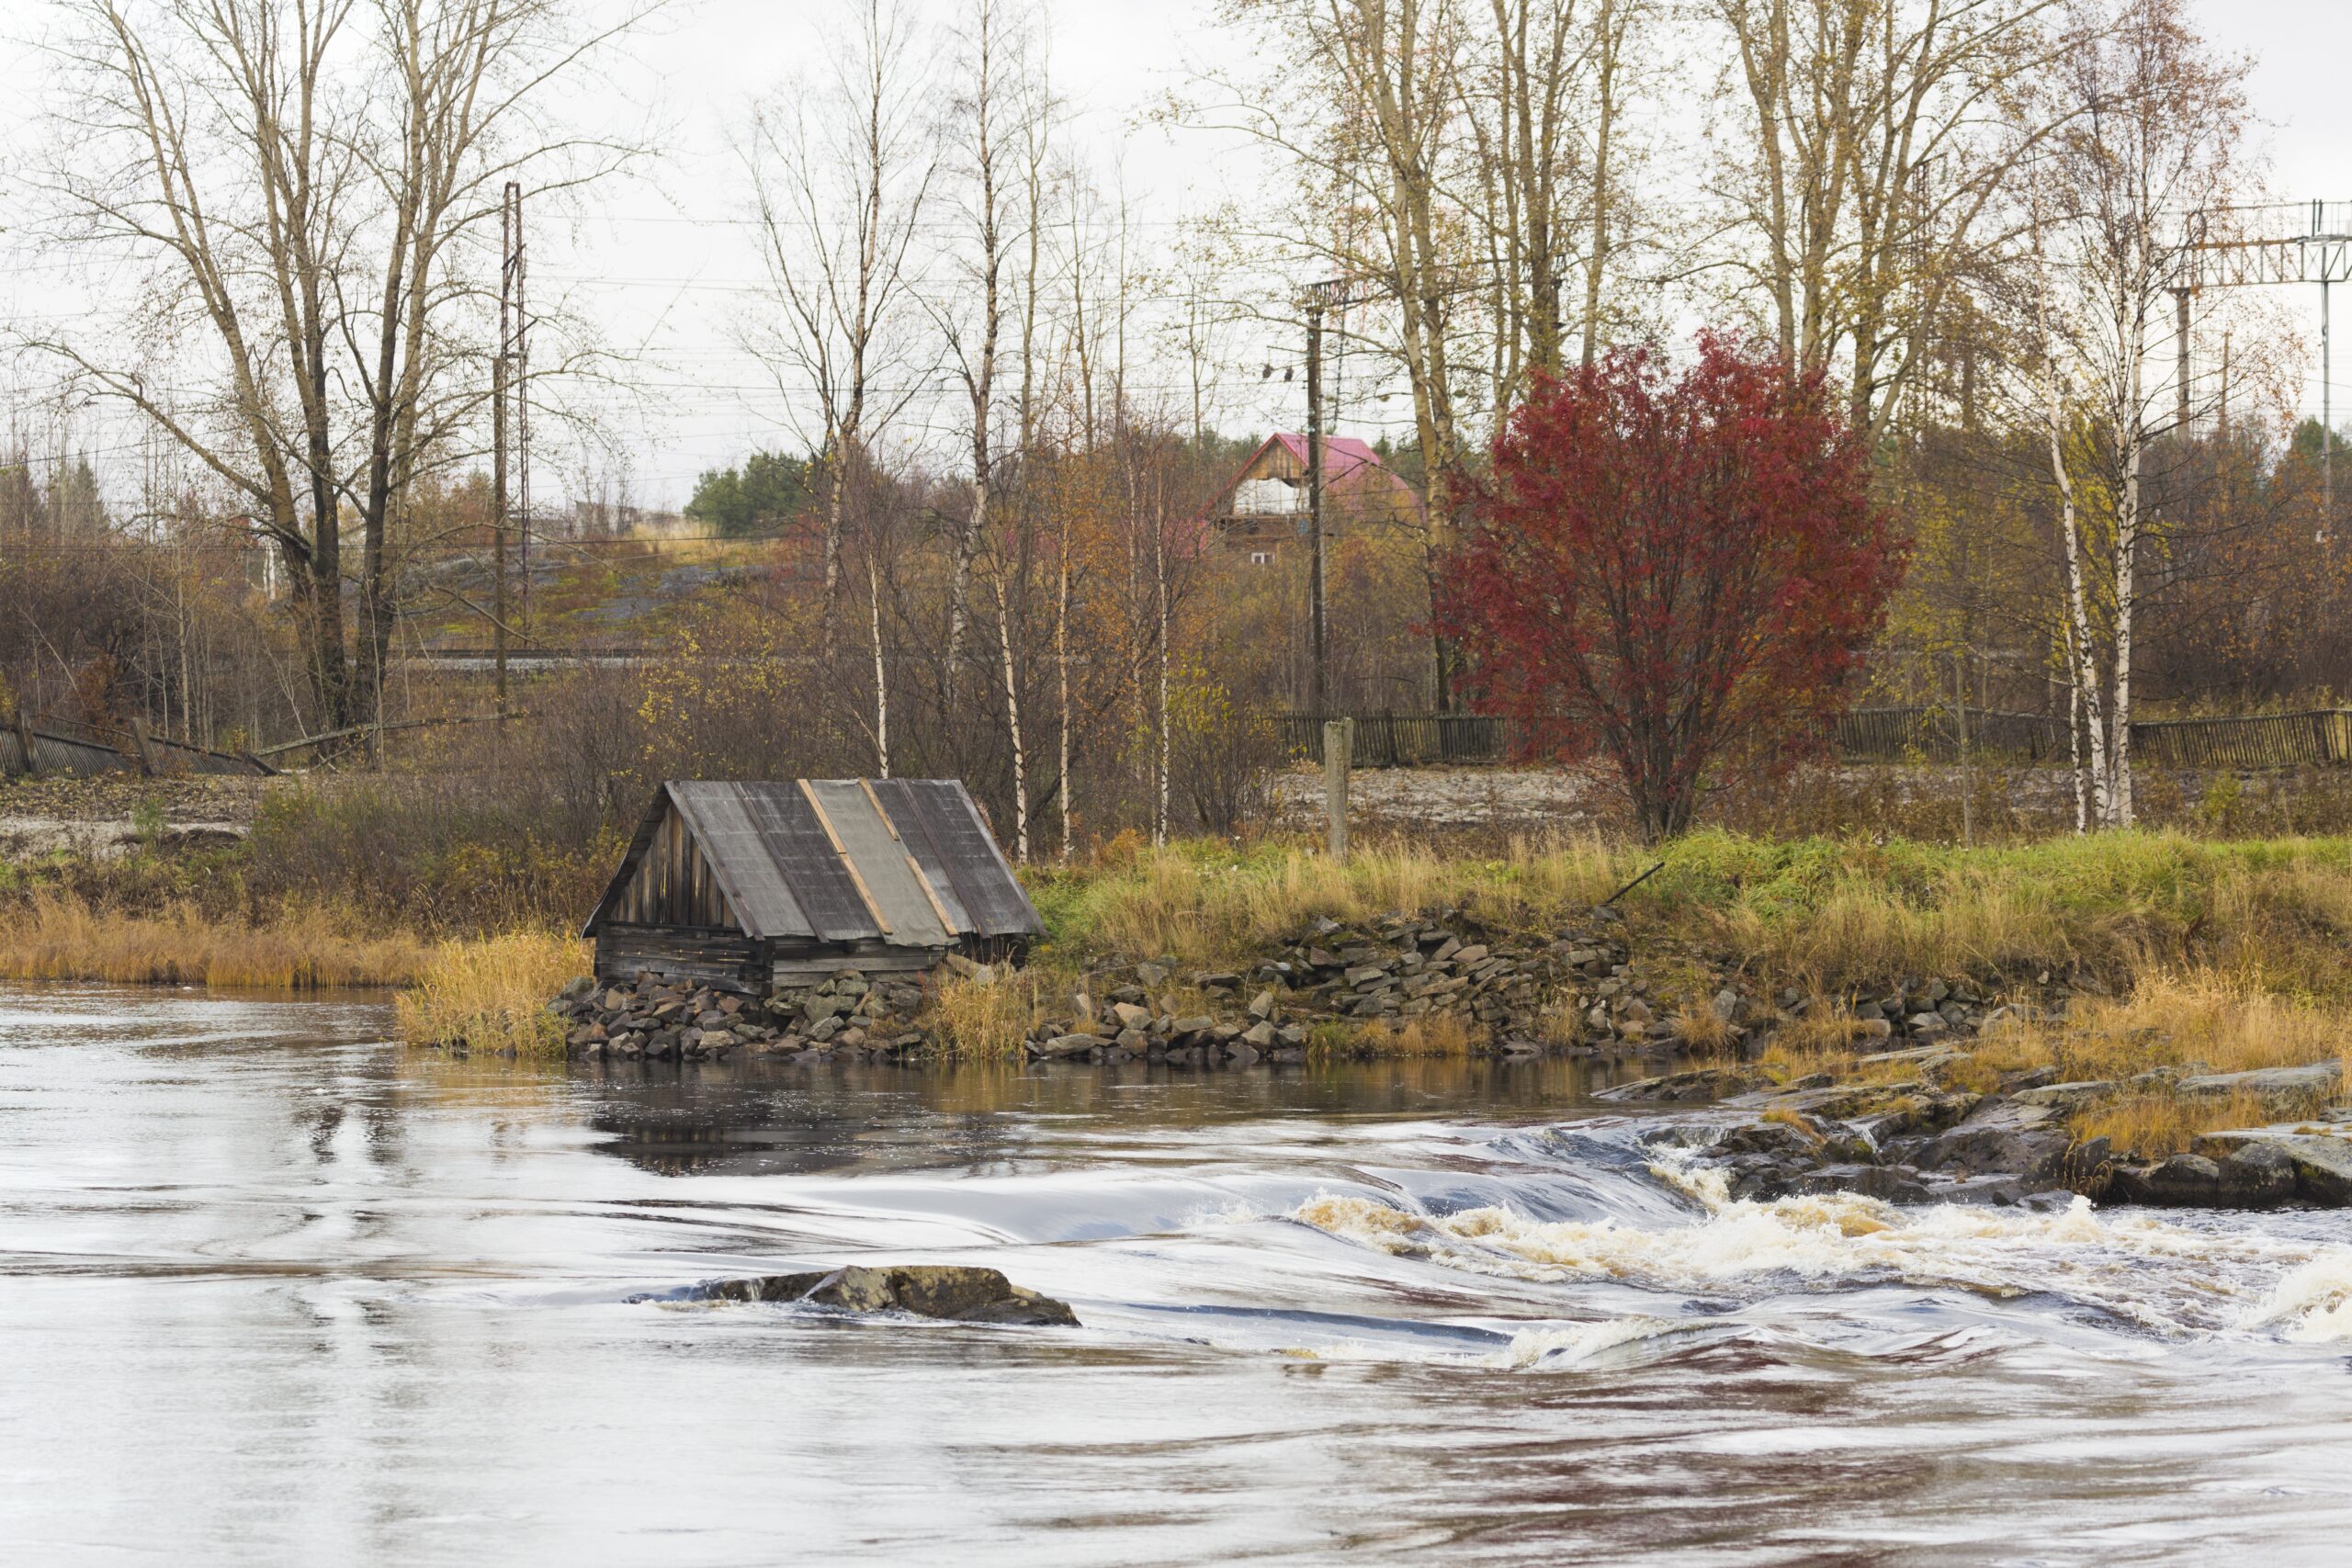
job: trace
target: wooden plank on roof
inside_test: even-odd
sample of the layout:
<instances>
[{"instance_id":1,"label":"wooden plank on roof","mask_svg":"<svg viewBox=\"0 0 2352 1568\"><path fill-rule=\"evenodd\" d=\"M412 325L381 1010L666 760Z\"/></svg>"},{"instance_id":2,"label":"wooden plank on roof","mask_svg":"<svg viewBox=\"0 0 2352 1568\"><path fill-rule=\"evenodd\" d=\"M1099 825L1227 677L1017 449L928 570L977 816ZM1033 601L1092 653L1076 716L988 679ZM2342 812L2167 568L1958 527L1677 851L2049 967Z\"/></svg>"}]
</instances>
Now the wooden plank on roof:
<instances>
[{"instance_id":1,"label":"wooden plank on roof","mask_svg":"<svg viewBox=\"0 0 2352 1568\"><path fill-rule=\"evenodd\" d=\"M927 884L935 896L943 920L956 936L981 934L980 924L958 893L950 867L910 796L914 781L881 780L871 784L876 804L895 827L903 849L921 868Z\"/></svg>"},{"instance_id":2,"label":"wooden plank on roof","mask_svg":"<svg viewBox=\"0 0 2352 1568\"><path fill-rule=\"evenodd\" d=\"M836 857L854 886L862 903L883 936L890 936L892 930L891 922L866 883L810 781L802 778L798 785Z\"/></svg>"},{"instance_id":3,"label":"wooden plank on roof","mask_svg":"<svg viewBox=\"0 0 2352 1568\"><path fill-rule=\"evenodd\" d=\"M843 847L845 855L871 897L894 944L922 947L952 946L957 934L946 929L922 889L892 829L860 780L809 781L808 786Z\"/></svg>"},{"instance_id":4,"label":"wooden plank on roof","mask_svg":"<svg viewBox=\"0 0 2352 1568\"><path fill-rule=\"evenodd\" d=\"M730 925L754 937L767 935L763 923L794 923L798 912L770 863L759 835L744 811L736 786L724 783L698 781L673 784L670 791L687 829L675 867L673 904L695 923Z\"/></svg>"},{"instance_id":5,"label":"wooden plank on roof","mask_svg":"<svg viewBox=\"0 0 2352 1568\"><path fill-rule=\"evenodd\" d=\"M959 936L967 928L967 922L960 919L960 912L952 912L915 856L876 792L874 781L861 779L860 785L899 849L921 891L945 931Z\"/></svg>"},{"instance_id":6,"label":"wooden plank on roof","mask_svg":"<svg viewBox=\"0 0 2352 1568\"><path fill-rule=\"evenodd\" d=\"M876 786L903 835L919 843L918 856L943 891L950 888L971 923L970 931L980 936L1041 935L1043 925L961 784L952 780L905 780Z\"/></svg>"},{"instance_id":7,"label":"wooden plank on roof","mask_svg":"<svg viewBox=\"0 0 2352 1568\"><path fill-rule=\"evenodd\" d=\"M828 942L874 937L883 934L835 850L813 804L797 782L747 783L737 787L747 816L757 829L768 857L793 897L802 921L797 929L759 932L764 936L810 936Z\"/></svg>"}]
</instances>

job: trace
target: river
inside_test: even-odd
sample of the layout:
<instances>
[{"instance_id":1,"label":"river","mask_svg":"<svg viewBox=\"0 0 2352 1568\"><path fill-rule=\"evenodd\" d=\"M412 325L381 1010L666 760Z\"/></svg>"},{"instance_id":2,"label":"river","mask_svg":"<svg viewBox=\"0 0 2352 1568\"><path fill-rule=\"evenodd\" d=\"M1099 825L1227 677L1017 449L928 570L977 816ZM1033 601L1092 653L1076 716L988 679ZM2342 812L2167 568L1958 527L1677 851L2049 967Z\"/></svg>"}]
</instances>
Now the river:
<instances>
[{"instance_id":1,"label":"river","mask_svg":"<svg viewBox=\"0 0 2352 1568\"><path fill-rule=\"evenodd\" d=\"M1645 1147L1579 1064L1406 1063L1194 1076L653 1066L599 1074L451 1061L388 1043L384 1004L86 988L0 992L0 1543L10 1562L322 1563L1213 1562L2079 1563L2345 1561L2352 1530L2352 1224L2344 1215L1894 1211L1849 1198L1728 1204ZM633 1293L850 1260L980 1262L1074 1304L1083 1328L1034 1329L835 1317L793 1306L628 1302Z\"/></svg>"}]
</instances>

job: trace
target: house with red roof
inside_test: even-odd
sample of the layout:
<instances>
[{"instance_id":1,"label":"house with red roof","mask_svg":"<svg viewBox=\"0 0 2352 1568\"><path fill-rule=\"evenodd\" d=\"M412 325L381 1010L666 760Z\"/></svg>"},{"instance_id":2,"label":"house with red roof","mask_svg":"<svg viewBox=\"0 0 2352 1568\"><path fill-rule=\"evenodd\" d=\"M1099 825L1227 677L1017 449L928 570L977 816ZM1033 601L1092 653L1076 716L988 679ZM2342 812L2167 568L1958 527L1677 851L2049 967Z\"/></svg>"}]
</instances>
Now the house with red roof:
<instances>
[{"instance_id":1,"label":"house with red roof","mask_svg":"<svg viewBox=\"0 0 2352 1568\"><path fill-rule=\"evenodd\" d=\"M1204 515L1223 549L1260 566L1307 552L1308 544L1307 445L1304 434L1276 432L1257 448L1210 503ZM1324 519L1327 539L1368 527L1418 527L1425 520L1421 496L1364 442L1354 437L1324 437Z\"/></svg>"}]
</instances>

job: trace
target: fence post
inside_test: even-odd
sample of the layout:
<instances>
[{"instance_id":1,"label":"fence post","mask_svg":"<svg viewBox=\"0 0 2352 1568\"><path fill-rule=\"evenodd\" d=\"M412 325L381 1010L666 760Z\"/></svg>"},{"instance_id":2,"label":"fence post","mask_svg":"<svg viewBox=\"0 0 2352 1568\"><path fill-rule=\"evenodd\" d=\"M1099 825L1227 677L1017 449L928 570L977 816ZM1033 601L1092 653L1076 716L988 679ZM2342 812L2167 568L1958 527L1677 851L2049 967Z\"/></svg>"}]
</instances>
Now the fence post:
<instances>
[{"instance_id":1,"label":"fence post","mask_svg":"<svg viewBox=\"0 0 2352 1568\"><path fill-rule=\"evenodd\" d=\"M35 739L28 711L20 700L15 708L15 732L23 755L24 773L27 778L39 778L40 766L35 746Z\"/></svg>"},{"instance_id":2,"label":"fence post","mask_svg":"<svg viewBox=\"0 0 2352 1568\"><path fill-rule=\"evenodd\" d=\"M140 772L148 776L155 776L159 772L144 719L134 716L130 721L131 733Z\"/></svg>"},{"instance_id":3,"label":"fence post","mask_svg":"<svg viewBox=\"0 0 2352 1568\"><path fill-rule=\"evenodd\" d=\"M1344 863L1348 852L1347 824L1350 763L1351 759L1354 722L1351 717L1326 722L1323 728L1323 748L1329 856L1336 862Z\"/></svg>"}]
</instances>

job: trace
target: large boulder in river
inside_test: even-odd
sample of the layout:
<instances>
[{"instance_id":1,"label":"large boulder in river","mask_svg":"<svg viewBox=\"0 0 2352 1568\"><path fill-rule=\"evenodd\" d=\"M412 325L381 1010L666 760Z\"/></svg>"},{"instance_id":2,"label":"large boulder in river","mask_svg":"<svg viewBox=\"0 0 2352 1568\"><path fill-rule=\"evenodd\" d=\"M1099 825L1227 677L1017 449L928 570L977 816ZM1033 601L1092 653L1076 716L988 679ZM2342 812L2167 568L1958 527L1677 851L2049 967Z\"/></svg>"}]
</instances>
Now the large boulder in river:
<instances>
[{"instance_id":1,"label":"large boulder in river","mask_svg":"<svg viewBox=\"0 0 2352 1568\"><path fill-rule=\"evenodd\" d=\"M2047 1179L2057 1171L2072 1141L2049 1107L2007 1100L1982 1106L1955 1126L1935 1136L1917 1151L1913 1160L1921 1169L1949 1172L1964 1176L2012 1176L2033 1181Z\"/></svg>"},{"instance_id":2,"label":"large boulder in river","mask_svg":"<svg viewBox=\"0 0 2352 1568\"><path fill-rule=\"evenodd\" d=\"M999 1269L967 1266L919 1265L873 1268L862 1266L711 1282L658 1299L757 1302L799 1302L855 1313L904 1312L922 1316L956 1321L1044 1325L1077 1325L1078 1320L1067 1303L1012 1283Z\"/></svg>"}]
</instances>

